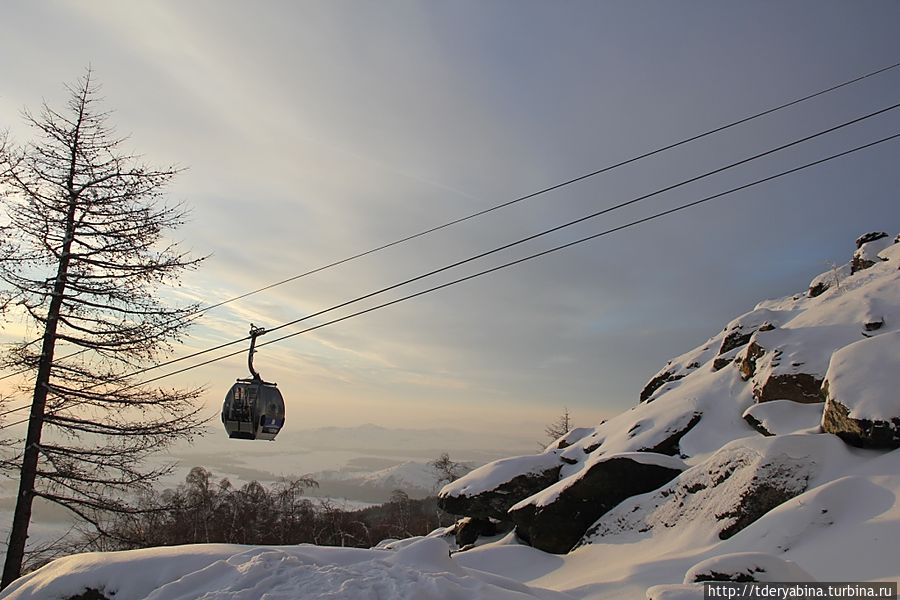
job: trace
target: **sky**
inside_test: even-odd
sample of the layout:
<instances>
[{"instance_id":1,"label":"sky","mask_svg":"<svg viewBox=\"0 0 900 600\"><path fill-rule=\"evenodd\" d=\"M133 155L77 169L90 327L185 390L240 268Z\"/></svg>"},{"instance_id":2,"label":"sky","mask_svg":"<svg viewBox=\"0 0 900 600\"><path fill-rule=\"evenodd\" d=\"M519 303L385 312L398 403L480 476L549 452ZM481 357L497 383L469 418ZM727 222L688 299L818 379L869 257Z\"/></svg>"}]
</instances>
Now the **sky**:
<instances>
[{"instance_id":1,"label":"sky","mask_svg":"<svg viewBox=\"0 0 900 600\"><path fill-rule=\"evenodd\" d=\"M74 82L89 65L101 85L114 125L149 163L186 167L168 189L168 199L191 206L192 220L172 235L198 255L210 255L199 270L185 274L176 300L212 304L612 164L900 61L900 4L892 1L569 1L418 2L38 1L8 0L0 8L0 123L18 143L30 139L20 111L65 100L64 82ZM576 425L592 425L635 404L642 386L669 359L698 345L762 299L803 291L813 276L850 258L856 236L871 230L900 231L900 142L895 141L686 211L260 349L255 364L266 379L277 381L287 400L287 427L385 425L539 432L567 407ZM250 322L269 328L900 102L900 68L752 123L225 306L205 314L176 352L185 353L245 336ZM900 131L898 110L853 127L353 306L361 309L615 226ZM212 415L234 378L246 375L245 357L238 356L171 378L177 384L207 386L206 402ZM20 323L6 323L6 340L22 334Z\"/></svg>"}]
</instances>

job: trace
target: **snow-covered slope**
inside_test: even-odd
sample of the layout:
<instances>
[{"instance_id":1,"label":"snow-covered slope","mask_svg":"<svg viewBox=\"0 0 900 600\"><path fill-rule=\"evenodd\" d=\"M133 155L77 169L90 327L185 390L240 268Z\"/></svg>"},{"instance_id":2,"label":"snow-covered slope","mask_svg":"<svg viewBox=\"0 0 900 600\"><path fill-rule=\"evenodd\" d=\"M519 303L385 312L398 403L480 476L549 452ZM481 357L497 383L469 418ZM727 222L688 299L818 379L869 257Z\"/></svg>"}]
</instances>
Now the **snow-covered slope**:
<instances>
[{"instance_id":1,"label":"snow-covered slope","mask_svg":"<svg viewBox=\"0 0 900 600\"><path fill-rule=\"evenodd\" d=\"M224 545L197 545L103 554L86 554L60 559L31 576L10 586L2 596L11 600L66 598L90 588L120 600L298 600L379 599L404 600L565 600L572 597L560 593L529 587L516 581L461 566L450 558L447 544L438 539L425 539L398 551L345 549L309 546L247 547Z\"/></svg>"},{"instance_id":2,"label":"snow-covered slope","mask_svg":"<svg viewBox=\"0 0 900 600\"><path fill-rule=\"evenodd\" d=\"M459 549L450 527L422 539L397 542L376 550L346 550L311 547L253 548L229 546L202 546L68 557L23 578L0 596L20 600L66 598L90 587L118 600L145 598L160 600L267 598L563 599L610 600L703 598L702 580L900 581L900 334L900 246L893 235L870 234L859 239L852 263L815 277L807 291L757 305L700 346L670 361L646 384L635 407L598 426L573 430L540 453L491 462L442 489L441 494L446 509L510 532Z\"/></svg>"}]
</instances>

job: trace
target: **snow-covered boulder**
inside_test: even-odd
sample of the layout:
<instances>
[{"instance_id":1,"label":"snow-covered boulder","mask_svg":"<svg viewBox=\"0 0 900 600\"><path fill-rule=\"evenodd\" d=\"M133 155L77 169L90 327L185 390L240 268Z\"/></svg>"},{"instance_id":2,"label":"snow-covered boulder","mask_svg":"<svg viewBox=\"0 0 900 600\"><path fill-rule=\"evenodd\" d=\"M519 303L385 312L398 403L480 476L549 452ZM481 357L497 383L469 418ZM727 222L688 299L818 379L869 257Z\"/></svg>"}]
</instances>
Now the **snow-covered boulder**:
<instances>
[{"instance_id":1,"label":"snow-covered boulder","mask_svg":"<svg viewBox=\"0 0 900 600\"><path fill-rule=\"evenodd\" d=\"M586 427L581 427L579 428L574 428L558 438L545 449L545 452L555 450L562 450L576 443L594 431L594 428Z\"/></svg>"},{"instance_id":2,"label":"snow-covered boulder","mask_svg":"<svg viewBox=\"0 0 900 600\"><path fill-rule=\"evenodd\" d=\"M509 521L507 511L516 503L557 482L563 463L556 452L551 451L540 454L520 456L499 460L483 466L448 484L439 492L438 501L441 509L455 515L475 517L485 519L492 518L503 521Z\"/></svg>"},{"instance_id":3,"label":"snow-covered boulder","mask_svg":"<svg viewBox=\"0 0 900 600\"><path fill-rule=\"evenodd\" d=\"M646 596L647 600L700 600L705 598L703 582L756 582L760 583L805 582L815 582L814 578L795 563L769 553L759 552L737 552L712 557L696 564L686 572L683 584L674 584L654 586L648 589Z\"/></svg>"},{"instance_id":4,"label":"snow-covered boulder","mask_svg":"<svg viewBox=\"0 0 900 600\"><path fill-rule=\"evenodd\" d=\"M685 584L708 582L721 582L725 581L736 582L809 582L816 581L809 574L795 563L767 553L757 552L741 552L718 556L702 561L688 570L684 579Z\"/></svg>"},{"instance_id":5,"label":"snow-covered boulder","mask_svg":"<svg viewBox=\"0 0 900 600\"><path fill-rule=\"evenodd\" d=\"M839 288L842 281L852 274L852 266L849 262L840 266L834 265L832 269L821 274L814 278L809 284L807 295L810 298L814 298L833 288Z\"/></svg>"},{"instance_id":6,"label":"snow-covered boulder","mask_svg":"<svg viewBox=\"0 0 900 600\"><path fill-rule=\"evenodd\" d=\"M590 460L577 475L565 479L512 507L509 513L516 526L516 534L537 549L559 554L568 552L584 534L588 527L601 516L626 498L653 490L668 482L682 472L686 466L681 460L670 456L651 453L634 452L600 456Z\"/></svg>"},{"instance_id":7,"label":"snow-covered boulder","mask_svg":"<svg viewBox=\"0 0 900 600\"><path fill-rule=\"evenodd\" d=\"M684 530L692 529L709 543L730 538L779 505L805 491L810 480L822 472L825 465L838 465L848 461L850 453L840 439L829 435L796 434L785 436L744 438L730 443L701 463L689 469L660 489L625 501L602 517L587 532L579 545L603 542L605 538L637 534L651 535L656 531L678 527Z\"/></svg>"},{"instance_id":8,"label":"snow-covered boulder","mask_svg":"<svg viewBox=\"0 0 900 600\"><path fill-rule=\"evenodd\" d=\"M746 345L756 331L768 331L776 328L785 318L784 313L767 308L758 308L730 322L726 327L724 336L718 354L723 355L727 354L733 350Z\"/></svg>"},{"instance_id":9,"label":"snow-covered boulder","mask_svg":"<svg viewBox=\"0 0 900 600\"><path fill-rule=\"evenodd\" d=\"M478 541L481 537L492 537L502 533L507 533L512 529L512 525L492 519L469 517L464 517L450 528L454 534L457 547L461 549L465 549Z\"/></svg>"},{"instance_id":10,"label":"snow-covered boulder","mask_svg":"<svg viewBox=\"0 0 900 600\"><path fill-rule=\"evenodd\" d=\"M827 398L821 425L825 431L836 434L849 443L858 446L876 448L900 448L900 351L900 331L892 331L856 342L833 354L823 387Z\"/></svg>"},{"instance_id":11,"label":"snow-covered boulder","mask_svg":"<svg viewBox=\"0 0 900 600\"><path fill-rule=\"evenodd\" d=\"M784 399L802 403L813 403L822 402L821 386L831 353L858 337L855 325L849 324L839 328L813 325L802 328L789 326L781 329L757 331L739 358L741 377L752 382L754 397L758 403Z\"/></svg>"},{"instance_id":12,"label":"snow-covered boulder","mask_svg":"<svg viewBox=\"0 0 900 600\"><path fill-rule=\"evenodd\" d=\"M787 400L775 400L759 404L755 404L747 409L741 417L761 433L768 436L803 432L810 433L819 433L824 404L802 404Z\"/></svg>"},{"instance_id":13,"label":"snow-covered boulder","mask_svg":"<svg viewBox=\"0 0 900 600\"><path fill-rule=\"evenodd\" d=\"M894 243L885 232L872 232L864 235L856 240L857 249L854 254L851 264L851 273L855 273L862 270L869 268L874 265L882 259L877 255L882 251Z\"/></svg>"},{"instance_id":14,"label":"snow-covered boulder","mask_svg":"<svg viewBox=\"0 0 900 600\"><path fill-rule=\"evenodd\" d=\"M680 380L687 375L684 373L677 373L668 369L664 369L653 377L645 386L640 393L640 402L647 402L659 388L668 383Z\"/></svg>"}]
</instances>

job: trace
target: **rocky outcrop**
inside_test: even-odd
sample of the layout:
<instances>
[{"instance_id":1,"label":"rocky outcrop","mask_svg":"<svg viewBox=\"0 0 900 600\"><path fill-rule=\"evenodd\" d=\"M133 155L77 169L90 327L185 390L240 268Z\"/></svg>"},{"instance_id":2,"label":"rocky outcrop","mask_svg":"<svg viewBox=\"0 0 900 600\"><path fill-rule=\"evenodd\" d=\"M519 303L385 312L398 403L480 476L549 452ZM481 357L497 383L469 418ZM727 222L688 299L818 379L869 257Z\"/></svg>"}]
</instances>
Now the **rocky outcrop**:
<instances>
[{"instance_id":1,"label":"rocky outcrop","mask_svg":"<svg viewBox=\"0 0 900 600\"><path fill-rule=\"evenodd\" d=\"M481 537L494 536L504 530L509 530L509 528L498 528L497 523L490 519L469 517L465 517L457 522L454 528L455 540L458 547L462 549L473 544Z\"/></svg>"},{"instance_id":2,"label":"rocky outcrop","mask_svg":"<svg viewBox=\"0 0 900 600\"><path fill-rule=\"evenodd\" d=\"M699 346L671 360L640 391L640 403L601 426L572 431L550 444L543 454L494 463L441 491L442 508L471 518L474 527L503 520L514 525L520 538L545 551L563 553L577 544L649 532L655 528L676 529L687 522L711 537L708 543L731 538L776 507L804 491L823 463L826 452L848 452L845 444L833 435L813 435L825 429L856 445L888 448L900 446L900 398L883 399L886 390L900 390L900 339L892 338L900 320L900 277L893 266L900 264L900 248L884 235L870 235L860 239L858 257L877 257L877 265L851 276L850 265L832 269L812 281L823 284L808 295L801 293L761 303ZM884 346L836 371L829 364L857 342ZM682 473L678 458L690 460L696 466ZM872 394L856 397L869 380ZM464 546L475 534L459 534ZM744 421L763 435L755 437ZM816 298L831 285L832 292Z\"/></svg>"},{"instance_id":3,"label":"rocky outcrop","mask_svg":"<svg viewBox=\"0 0 900 600\"><path fill-rule=\"evenodd\" d=\"M727 354L730 351L745 345L749 342L754 331L749 331L745 332L741 327L725 335L719 351L719 355Z\"/></svg>"},{"instance_id":4,"label":"rocky outcrop","mask_svg":"<svg viewBox=\"0 0 900 600\"><path fill-rule=\"evenodd\" d=\"M852 417L850 409L839 401L829 397L823 417L822 426L824 431L835 434L851 445L868 448L887 448L892 449L900 447L900 416L889 420L860 418Z\"/></svg>"},{"instance_id":5,"label":"rocky outcrop","mask_svg":"<svg viewBox=\"0 0 900 600\"><path fill-rule=\"evenodd\" d=\"M731 322L725 329L725 334L718 353L719 357L725 355L732 351L748 344L757 331L770 331L776 328L772 320L779 318L777 313L767 309L756 309Z\"/></svg>"},{"instance_id":6,"label":"rocky outcrop","mask_svg":"<svg viewBox=\"0 0 900 600\"><path fill-rule=\"evenodd\" d=\"M738 358L741 378L746 381L752 378L756 373L757 360L766 352L757 342L752 342Z\"/></svg>"},{"instance_id":7,"label":"rocky outcrop","mask_svg":"<svg viewBox=\"0 0 900 600\"><path fill-rule=\"evenodd\" d=\"M588 527L604 514L628 497L654 490L670 481L684 470L683 463L670 457L645 453L627 453L603 458L586 467L582 474L561 482L538 495L514 506L510 511L510 515L516 526L517 535L534 547L544 551L559 554L568 552L584 534Z\"/></svg>"},{"instance_id":8,"label":"rocky outcrop","mask_svg":"<svg viewBox=\"0 0 900 600\"><path fill-rule=\"evenodd\" d=\"M856 239L855 243L857 249L861 249L864 245L888 237L888 234L885 232L871 232L862 235Z\"/></svg>"},{"instance_id":9,"label":"rocky outcrop","mask_svg":"<svg viewBox=\"0 0 900 600\"><path fill-rule=\"evenodd\" d=\"M588 544L623 535L629 536L674 528L687 521L708 532L709 537L723 540L730 538L782 503L806 491L809 480L826 461L846 453L841 442L832 436L790 435L786 436L746 438L730 443L702 463L691 468L657 491L627 500L601 517L587 532L579 544Z\"/></svg>"},{"instance_id":10,"label":"rocky outcrop","mask_svg":"<svg viewBox=\"0 0 900 600\"><path fill-rule=\"evenodd\" d=\"M755 400L759 403L785 399L801 403L816 403L825 401L821 391L822 377L815 373L799 371L803 364L792 365L790 370L778 369L783 360L783 352L781 348L770 350L765 349L758 340L754 338L738 358L741 377L746 381L754 378L753 393ZM759 368L763 358L768 353L766 360L767 369L763 371Z\"/></svg>"},{"instance_id":11,"label":"rocky outcrop","mask_svg":"<svg viewBox=\"0 0 900 600\"><path fill-rule=\"evenodd\" d=\"M854 254L851 263L851 273L855 273L869 268L881 260L877 255L881 251L894 243L885 232L873 232L864 235L856 240L857 249Z\"/></svg>"},{"instance_id":12,"label":"rocky outcrop","mask_svg":"<svg viewBox=\"0 0 900 600\"><path fill-rule=\"evenodd\" d=\"M774 436L775 434L767 429L763 422L758 419L751 413L744 412L743 418L748 424L760 433L765 436Z\"/></svg>"},{"instance_id":13,"label":"rocky outcrop","mask_svg":"<svg viewBox=\"0 0 900 600\"><path fill-rule=\"evenodd\" d=\"M678 456L681 454L680 443L681 439L697 425L703 417L701 413L695 412L687 422L683 425L678 425L666 429L665 433L669 435L651 447L640 448L639 451L661 454L671 456Z\"/></svg>"},{"instance_id":14,"label":"rocky outcrop","mask_svg":"<svg viewBox=\"0 0 900 600\"><path fill-rule=\"evenodd\" d=\"M560 470L564 464L553 452L538 455L515 457L494 462L477 469L443 488L439 494L438 503L441 509L451 514L486 519L492 518L501 521L509 521L507 512L514 504L556 483L559 479Z\"/></svg>"},{"instance_id":15,"label":"rocky outcrop","mask_svg":"<svg viewBox=\"0 0 900 600\"><path fill-rule=\"evenodd\" d=\"M772 374L760 385L754 387L753 393L757 402L761 403L776 400L789 400L800 403L819 403L825 401L821 391L822 380L814 375L806 373L794 373L790 374Z\"/></svg>"},{"instance_id":16,"label":"rocky outcrop","mask_svg":"<svg viewBox=\"0 0 900 600\"><path fill-rule=\"evenodd\" d=\"M733 363L736 358L732 356L730 357L718 357L714 359L712 367L713 371L718 371Z\"/></svg>"},{"instance_id":17,"label":"rocky outcrop","mask_svg":"<svg viewBox=\"0 0 900 600\"><path fill-rule=\"evenodd\" d=\"M852 445L870 448L900 448L900 375L897 368L898 349L900 345L900 331L894 331L856 342L834 353L823 386L826 402L821 424L824 430L837 435Z\"/></svg>"},{"instance_id":18,"label":"rocky outcrop","mask_svg":"<svg viewBox=\"0 0 900 600\"><path fill-rule=\"evenodd\" d=\"M579 441L586 436L593 432L592 428L581 427L579 428L574 428L563 435L548 446L546 450L562 450L571 446Z\"/></svg>"},{"instance_id":19,"label":"rocky outcrop","mask_svg":"<svg viewBox=\"0 0 900 600\"><path fill-rule=\"evenodd\" d=\"M640 393L640 401L641 403L649 401L652 395L661 387L667 383L680 380L685 377L685 374L676 374L670 371L664 371L658 374L647 383Z\"/></svg>"}]
</instances>

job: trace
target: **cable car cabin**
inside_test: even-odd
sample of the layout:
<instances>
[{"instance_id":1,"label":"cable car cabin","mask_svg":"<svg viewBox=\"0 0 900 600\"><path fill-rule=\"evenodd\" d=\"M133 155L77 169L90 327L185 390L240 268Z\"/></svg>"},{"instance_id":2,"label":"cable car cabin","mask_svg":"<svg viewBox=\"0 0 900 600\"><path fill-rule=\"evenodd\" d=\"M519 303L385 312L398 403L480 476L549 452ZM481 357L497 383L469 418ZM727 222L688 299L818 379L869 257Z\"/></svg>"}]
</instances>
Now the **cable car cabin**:
<instances>
[{"instance_id":1,"label":"cable car cabin","mask_svg":"<svg viewBox=\"0 0 900 600\"><path fill-rule=\"evenodd\" d=\"M238 379L226 394L221 415L222 421L230 438L256 440L274 440L285 422L285 407L283 398L276 384L262 381L258 376L251 379Z\"/></svg>"}]
</instances>

